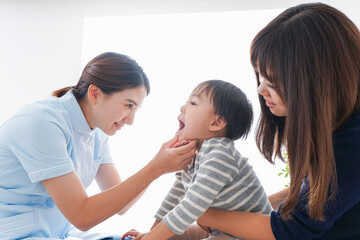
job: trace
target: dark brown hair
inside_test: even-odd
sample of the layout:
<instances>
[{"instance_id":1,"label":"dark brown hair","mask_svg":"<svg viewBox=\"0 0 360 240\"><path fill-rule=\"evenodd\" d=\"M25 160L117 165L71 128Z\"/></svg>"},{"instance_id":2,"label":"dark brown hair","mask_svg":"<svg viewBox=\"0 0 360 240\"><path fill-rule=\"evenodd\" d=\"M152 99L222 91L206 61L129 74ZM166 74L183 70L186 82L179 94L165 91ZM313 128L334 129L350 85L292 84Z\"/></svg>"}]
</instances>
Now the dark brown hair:
<instances>
[{"instance_id":1,"label":"dark brown hair","mask_svg":"<svg viewBox=\"0 0 360 240\"><path fill-rule=\"evenodd\" d=\"M309 216L316 220L323 220L323 213L326 202L336 196L337 185L336 180L337 176L333 149L332 134L353 112L360 109L360 33L355 24L342 13L334 8L321 3L310 3L296 6L286 10L273 20L255 36L251 46L251 60L259 84L259 74L272 83L275 89L286 105L287 111L287 117L275 117L266 106L264 99L259 95L260 104L262 111L257 128L256 142L261 152L268 161L272 162L276 156L282 158L281 148L286 146L290 170L290 192L282 207L281 212L283 219L289 219L299 197L300 187L304 178L308 178L310 187L308 194L308 204Z\"/></svg>"},{"instance_id":2,"label":"dark brown hair","mask_svg":"<svg viewBox=\"0 0 360 240\"><path fill-rule=\"evenodd\" d=\"M78 100L85 96L90 85L92 84L100 88L105 94L110 95L115 92L119 92L129 88L133 88L144 85L147 91L147 96L150 91L150 86L148 78L136 61L132 59L128 56L112 52L106 52L97 56L86 65L76 86L63 88L53 92L52 95L57 97L61 97L68 91L72 89L74 95Z\"/></svg>"},{"instance_id":3,"label":"dark brown hair","mask_svg":"<svg viewBox=\"0 0 360 240\"><path fill-rule=\"evenodd\" d=\"M201 92L205 91L206 95L209 96L211 102L214 108L215 114L223 117L226 123L226 137L235 140L241 138L245 139L250 131L252 125L253 119L253 111L251 103L241 89L234 85L228 82L221 80L209 80L201 83L192 91L195 92Z\"/></svg>"}]
</instances>

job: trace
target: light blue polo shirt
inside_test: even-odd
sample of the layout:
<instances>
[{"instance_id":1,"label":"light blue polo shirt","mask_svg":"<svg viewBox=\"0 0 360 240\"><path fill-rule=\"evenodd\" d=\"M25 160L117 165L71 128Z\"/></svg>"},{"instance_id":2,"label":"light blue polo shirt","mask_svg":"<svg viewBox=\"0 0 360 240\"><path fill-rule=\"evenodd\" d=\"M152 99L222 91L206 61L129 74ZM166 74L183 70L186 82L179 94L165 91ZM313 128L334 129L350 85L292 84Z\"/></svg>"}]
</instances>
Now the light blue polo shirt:
<instances>
[{"instance_id":1,"label":"light blue polo shirt","mask_svg":"<svg viewBox=\"0 0 360 240\"><path fill-rule=\"evenodd\" d=\"M51 97L25 106L0 127L0 239L21 239L26 238L33 239L32 237L59 239L66 238L69 230L73 227L58 209L43 186L41 181L47 179L67 174L73 171L77 172L85 188L89 186L96 174L100 164L113 163L109 152L108 137L99 129L91 130L84 116L78 103L70 91L61 98Z\"/></svg>"}]
</instances>

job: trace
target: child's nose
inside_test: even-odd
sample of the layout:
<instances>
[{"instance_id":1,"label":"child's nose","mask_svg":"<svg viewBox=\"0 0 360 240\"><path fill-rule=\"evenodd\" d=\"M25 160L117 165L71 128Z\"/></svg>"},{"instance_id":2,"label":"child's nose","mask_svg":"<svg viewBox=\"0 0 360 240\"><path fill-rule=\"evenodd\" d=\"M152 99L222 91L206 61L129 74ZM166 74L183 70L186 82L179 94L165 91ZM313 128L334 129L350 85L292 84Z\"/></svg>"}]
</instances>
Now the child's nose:
<instances>
[{"instance_id":1,"label":"child's nose","mask_svg":"<svg viewBox=\"0 0 360 240\"><path fill-rule=\"evenodd\" d=\"M185 110L185 105L184 105L180 107L180 112L184 112Z\"/></svg>"}]
</instances>

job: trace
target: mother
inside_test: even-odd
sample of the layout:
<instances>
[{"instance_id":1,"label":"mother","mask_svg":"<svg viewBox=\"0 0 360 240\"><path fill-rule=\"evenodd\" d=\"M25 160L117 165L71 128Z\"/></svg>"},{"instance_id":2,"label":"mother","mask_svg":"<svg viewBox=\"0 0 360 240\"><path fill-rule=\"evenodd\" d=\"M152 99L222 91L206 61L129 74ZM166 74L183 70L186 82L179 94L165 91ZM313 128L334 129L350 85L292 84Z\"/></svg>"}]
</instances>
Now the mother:
<instances>
[{"instance_id":1,"label":"mother","mask_svg":"<svg viewBox=\"0 0 360 240\"><path fill-rule=\"evenodd\" d=\"M199 219L198 223L246 239L360 239L360 64L360 32L353 22L342 13L334 8L320 2L300 5L287 9L260 31L252 42L251 51L251 58L258 84L258 90L262 113L257 130L257 144L261 152L268 161L272 162L275 156L282 158L282 148L286 149L288 154L291 180L290 188L269 197L275 210L270 216L244 212L235 212L210 209Z\"/></svg>"}]
</instances>

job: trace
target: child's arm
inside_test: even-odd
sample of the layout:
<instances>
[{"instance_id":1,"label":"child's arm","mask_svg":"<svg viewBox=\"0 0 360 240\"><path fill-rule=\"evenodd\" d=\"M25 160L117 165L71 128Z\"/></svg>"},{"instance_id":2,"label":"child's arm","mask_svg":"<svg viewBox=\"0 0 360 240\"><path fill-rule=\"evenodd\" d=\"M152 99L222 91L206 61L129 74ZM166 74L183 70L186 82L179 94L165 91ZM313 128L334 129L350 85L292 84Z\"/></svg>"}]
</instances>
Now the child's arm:
<instances>
[{"instance_id":1,"label":"child's arm","mask_svg":"<svg viewBox=\"0 0 360 240\"><path fill-rule=\"evenodd\" d=\"M181 216L179 222L192 222L196 220L209 206L216 196L218 191L222 190L222 184L218 181L217 187L213 186L211 195L208 191L204 192L204 189L199 188L199 183L201 186L205 186L201 184L206 184L207 180L207 174L201 174L203 176L198 176L189 189L190 193L185 195L184 201L187 204L182 203L178 204L173 210L169 211L170 216L166 216L168 223L173 222L175 216ZM164 221L159 222L159 219L157 223L156 220L151 231L144 236L143 240L165 240L177 234L181 234L182 229L184 226L181 227L170 224L171 229L166 225ZM201 206L191 205L193 204L201 202L204 201ZM199 167L199 172L203 173L203 169L204 165ZM191 214L191 216L181 214L183 209L186 213ZM197 192L203 197L196 196L192 193ZM210 159L206 164L212 165ZM177 229L176 234L172 231ZM174 214L175 211L178 214ZM224 183L228 181L224 181L223 185ZM185 219L181 218L184 217Z\"/></svg>"},{"instance_id":2,"label":"child's arm","mask_svg":"<svg viewBox=\"0 0 360 240\"><path fill-rule=\"evenodd\" d=\"M181 178L181 173L180 171L175 173L176 180L175 181L172 187L162 202L159 209L157 211L155 215L156 220L157 218L158 224L161 220L162 222L163 217L175 207L177 206L184 196L185 195L185 191ZM183 141L178 141L172 144L170 148L177 148L187 144L191 142L190 140L181 140Z\"/></svg>"},{"instance_id":3,"label":"child's arm","mask_svg":"<svg viewBox=\"0 0 360 240\"><path fill-rule=\"evenodd\" d=\"M143 240L165 240L175 235L166 225L163 221L158 224L148 233L144 236Z\"/></svg>"},{"instance_id":4,"label":"child's arm","mask_svg":"<svg viewBox=\"0 0 360 240\"><path fill-rule=\"evenodd\" d=\"M160 222L160 221L156 219L150 230L154 229Z\"/></svg>"},{"instance_id":5,"label":"child's arm","mask_svg":"<svg viewBox=\"0 0 360 240\"><path fill-rule=\"evenodd\" d=\"M181 172L177 172L175 175L176 179L172 187L162 202L159 209L157 211L155 215L155 217L159 222L162 221L163 217L175 207L178 205L183 198L185 194L185 190L181 179Z\"/></svg>"},{"instance_id":6,"label":"child's arm","mask_svg":"<svg viewBox=\"0 0 360 240\"><path fill-rule=\"evenodd\" d=\"M183 181L192 182L188 189L183 200L162 219L164 223L173 233L180 235L208 209L214 201L216 197L223 188L237 173L238 168L235 161L227 158L223 160L219 158L217 150L212 153L208 152L205 156L198 156L199 158L195 162L195 168L197 171L195 179L189 179L192 177L187 173L183 173ZM227 166L223 169L219 166Z\"/></svg>"},{"instance_id":7,"label":"child's arm","mask_svg":"<svg viewBox=\"0 0 360 240\"><path fill-rule=\"evenodd\" d=\"M136 230L132 229L133 230L128 231L125 233L123 235L121 239L125 239L125 237L129 236L136 237L136 239L143 239L146 234L147 236L147 233L142 233ZM155 221L150 230L154 229L159 223L162 223L158 220L155 220Z\"/></svg>"}]
</instances>

